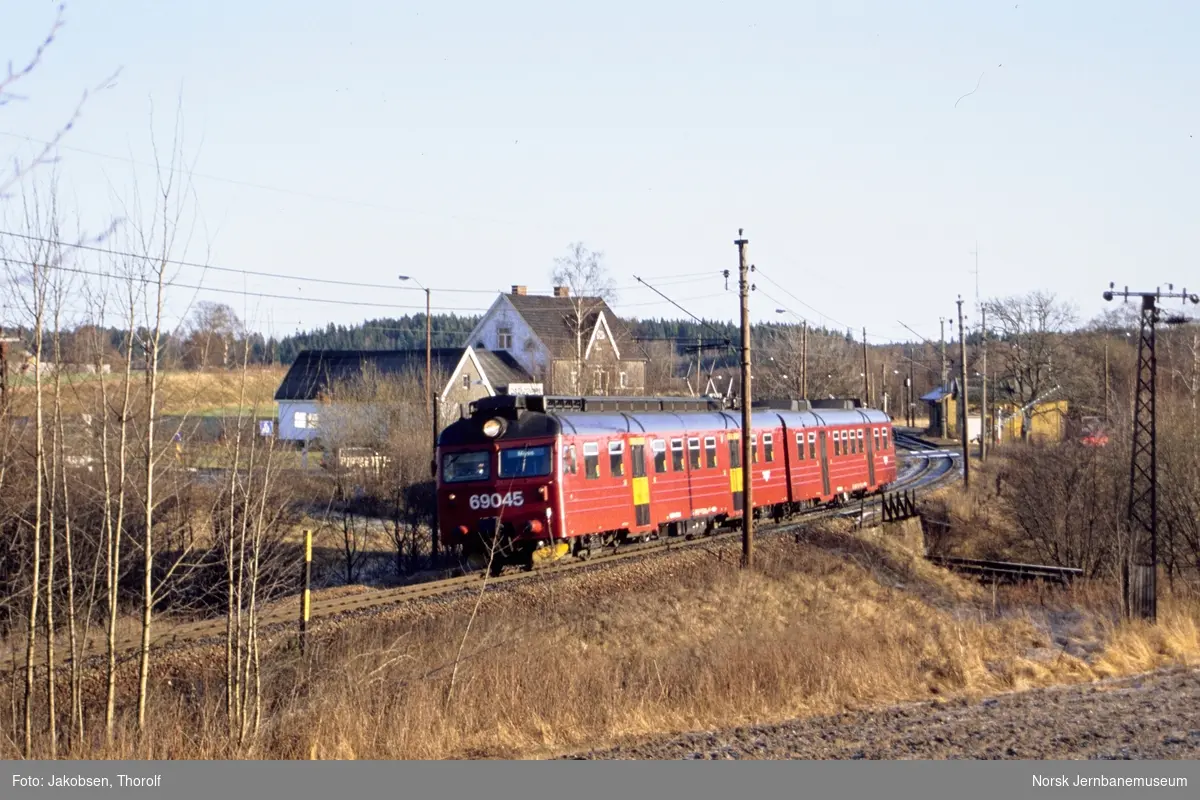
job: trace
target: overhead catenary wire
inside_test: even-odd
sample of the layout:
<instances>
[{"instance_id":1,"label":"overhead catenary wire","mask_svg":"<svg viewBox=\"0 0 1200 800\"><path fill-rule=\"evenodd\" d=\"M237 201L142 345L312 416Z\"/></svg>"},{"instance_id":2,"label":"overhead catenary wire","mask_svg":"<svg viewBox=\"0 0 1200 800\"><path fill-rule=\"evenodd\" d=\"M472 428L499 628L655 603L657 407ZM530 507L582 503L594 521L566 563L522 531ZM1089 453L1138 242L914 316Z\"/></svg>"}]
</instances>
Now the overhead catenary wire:
<instances>
[{"instance_id":1,"label":"overhead catenary wire","mask_svg":"<svg viewBox=\"0 0 1200 800\"><path fill-rule=\"evenodd\" d=\"M692 313L670 297L641 278L635 275L634 278L659 295L665 300L693 319L697 323L713 331L727 344L732 346L732 342L730 338L725 332L721 331L711 324Z\"/></svg>"}]
</instances>

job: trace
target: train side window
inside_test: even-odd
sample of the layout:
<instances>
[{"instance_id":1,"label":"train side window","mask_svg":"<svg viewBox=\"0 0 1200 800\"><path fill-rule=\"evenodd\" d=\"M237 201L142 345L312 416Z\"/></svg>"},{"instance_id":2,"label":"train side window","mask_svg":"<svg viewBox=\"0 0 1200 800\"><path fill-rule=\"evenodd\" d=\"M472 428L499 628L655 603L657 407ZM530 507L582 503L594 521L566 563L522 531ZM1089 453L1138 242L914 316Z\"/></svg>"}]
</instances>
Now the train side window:
<instances>
[{"instance_id":1,"label":"train side window","mask_svg":"<svg viewBox=\"0 0 1200 800\"><path fill-rule=\"evenodd\" d=\"M665 473L667 469L666 442L662 439L654 439L651 444L654 460L655 467L654 468L656 473Z\"/></svg>"},{"instance_id":2,"label":"train side window","mask_svg":"<svg viewBox=\"0 0 1200 800\"><path fill-rule=\"evenodd\" d=\"M816 433L811 431L808 435L809 457L812 460L816 460Z\"/></svg>"},{"instance_id":3,"label":"train side window","mask_svg":"<svg viewBox=\"0 0 1200 800\"><path fill-rule=\"evenodd\" d=\"M741 439L730 437L728 441L730 457L730 465L731 469L737 469L741 468Z\"/></svg>"},{"instance_id":4,"label":"train side window","mask_svg":"<svg viewBox=\"0 0 1200 800\"><path fill-rule=\"evenodd\" d=\"M873 431L873 438L874 440L873 445L875 451L879 451L880 447L880 432L878 428L874 428Z\"/></svg>"},{"instance_id":5,"label":"train side window","mask_svg":"<svg viewBox=\"0 0 1200 800\"><path fill-rule=\"evenodd\" d=\"M769 463L774 461L773 433L765 433L763 437L764 455L765 461Z\"/></svg>"},{"instance_id":6,"label":"train side window","mask_svg":"<svg viewBox=\"0 0 1200 800\"><path fill-rule=\"evenodd\" d=\"M631 472L633 478L645 477L646 473L645 455L644 451L645 447L644 444L632 444L630 447L632 463Z\"/></svg>"},{"instance_id":7,"label":"train side window","mask_svg":"<svg viewBox=\"0 0 1200 800\"><path fill-rule=\"evenodd\" d=\"M704 441L704 445L706 457L706 466L711 469L715 469L718 465L717 454L717 446L715 437L706 437Z\"/></svg>"},{"instance_id":8,"label":"train side window","mask_svg":"<svg viewBox=\"0 0 1200 800\"><path fill-rule=\"evenodd\" d=\"M585 465L585 475L587 479L597 479L600 477L599 466L599 447L597 443L592 442L583 444L583 450Z\"/></svg>"},{"instance_id":9,"label":"train side window","mask_svg":"<svg viewBox=\"0 0 1200 800\"><path fill-rule=\"evenodd\" d=\"M752 464L757 464L759 460L757 434L751 436L751 450Z\"/></svg>"},{"instance_id":10,"label":"train side window","mask_svg":"<svg viewBox=\"0 0 1200 800\"><path fill-rule=\"evenodd\" d=\"M854 454L857 452L854 434L854 431L846 431L846 452L849 454Z\"/></svg>"},{"instance_id":11,"label":"train side window","mask_svg":"<svg viewBox=\"0 0 1200 800\"><path fill-rule=\"evenodd\" d=\"M805 437L803 433L797 433L795 437L797 448L797 456L798 460L805 460Z\"/></svg>"},{"instance_id":12,"label":"train side window","mask_svg":"<svg viewBox=\"0 0 1200 800\"><path fill-rule=\"evenodd\" d=\"M564 445L562 448L562 467L564 474L576 474L577 470L576 449L574 445Z\"/></svg>"},{"instance_id":13,"label":"train side window","mask_svg":"<svg viewBox=\"0 0 1200 800\"><path fill-rule=\"evenodd\" d=\"M865 453L866 451L865 443L864 438L864 431L860 429L857 431L856 435L858 451L860 453Z\"/></svg>"},{"instance_id":14,"label":"train side window","mask_svg":"<svg viewBox=\"0 0 1200 800\"><path fill-rule=\"evenodd\" d=\"M683 443L682 439L673 439L671 442L672 466L673 471L681 473L684 469L684 462Z\"/></svg>"},{"instance_id":15,"label":"train side window","mask_svg":"<svg viewBox=\"0 0 1200 800\"><path fill-rule=\"evenodd\" d=\"M840 431L833 431L832 433L834 454L836 456L840 455L841 451L840 436Z\"/></svg>"},{"instance_id":16,"label":"train side window","mask_svg":"<svg viewBox=\"0 0 1200 800\"><path fill-rule=\"evenodd\" d=\"M690 469L698 471L701 467L700 438L689 438L688 443Z\"/></svg>"},{"instance_id":17,"label":"train side window","mask_svg":"<svg viewBox=\"0 0 1200 800\"><path fill-rule=\"evenodd\" d=\"M608 448L610 460L610 470L613 477L622 477L624 474L624 442L616 441L609 443Z\"/></svg>"},{"instance_id":18,"label":"train side window","mask_svg":"<svg viewBox=\"0 0 1200 800\"><path fill-rule=\"evenodd\" d=\"M889 448L889 430L885 428L882 431L882 441L883 445L882 449L886 452Z\"/></svg>"}]
</instances>

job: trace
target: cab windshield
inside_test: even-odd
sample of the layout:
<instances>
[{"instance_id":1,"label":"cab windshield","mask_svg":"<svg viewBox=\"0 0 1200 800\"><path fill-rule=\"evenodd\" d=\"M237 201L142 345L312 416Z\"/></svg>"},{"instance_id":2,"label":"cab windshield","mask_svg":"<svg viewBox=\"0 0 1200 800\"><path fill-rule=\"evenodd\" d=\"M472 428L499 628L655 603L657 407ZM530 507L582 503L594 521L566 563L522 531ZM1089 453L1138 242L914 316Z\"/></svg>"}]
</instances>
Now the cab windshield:
<instances>
[{"instance_id":1,"label":"cab windshield","mask_svg":"<svg viewBox=\"0 0 1200 800\"><path fill-rule=\"evenodd\" d=\"M549 446L510 448L500 451L499 468L499 476L504 477L527 477L548 475L551 471L551 450Z\"/></svg>"},{"instance_id":2,"label":"cab windshield","mask_svg":"<svg viewBox=\"0 0 1200 800\"><path fill-rule=\"evenodd\" d=\"M487 480L490 476L490 454L485 451L454 453L443 456L443 480L447 483Z\"/></svg>"}]
</instances>

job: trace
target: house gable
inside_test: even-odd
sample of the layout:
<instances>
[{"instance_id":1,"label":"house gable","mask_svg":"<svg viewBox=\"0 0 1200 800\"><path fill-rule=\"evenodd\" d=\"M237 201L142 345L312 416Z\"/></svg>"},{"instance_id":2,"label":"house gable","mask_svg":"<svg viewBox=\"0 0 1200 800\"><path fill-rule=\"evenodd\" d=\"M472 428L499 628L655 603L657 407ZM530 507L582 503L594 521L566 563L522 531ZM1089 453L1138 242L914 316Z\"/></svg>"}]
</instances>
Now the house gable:
<instances>
[{"instance_id":1,"label":"house gable","mask_svg":"<svg viewBox=\"0 0 1200 800\"><path fill-rule=\"evenodd\" d=\"M617 360L621 359L620 351L615 337L608 323L606 314L601 310L597 316L593 329L584 353L584 361L590 359L594 347L597 341L603 340L609 343Z\"/></svg>"},{"instance_id":2,"label":"house gable","mask_svg":"<svg viewBox=\"0 0 1200 800\"><path fill-rule=\"evenodd\" d=\"M545 372L549 365L551 354L543 340L507 296L502 294L496 300L470 334L467 344L470 348L494 351L506 351L530 376L536 376Z\"/></svg>"},{"instance_id":3,"label":"house gable","mask_svg":"<svg viewBox=\"0 0 1200 800\"><path fill-rule=\"evenodd\" d=\"M470 374L468 370L468 364L474 368L475 373L479 375L483 386L489 396L494 396L496 392L480 362L471 346L467 346L464 350L461 358L449 378L440 395L441 402L445 402L451 391L457 388L464 374Z\"/></svg>"}]
</instances>

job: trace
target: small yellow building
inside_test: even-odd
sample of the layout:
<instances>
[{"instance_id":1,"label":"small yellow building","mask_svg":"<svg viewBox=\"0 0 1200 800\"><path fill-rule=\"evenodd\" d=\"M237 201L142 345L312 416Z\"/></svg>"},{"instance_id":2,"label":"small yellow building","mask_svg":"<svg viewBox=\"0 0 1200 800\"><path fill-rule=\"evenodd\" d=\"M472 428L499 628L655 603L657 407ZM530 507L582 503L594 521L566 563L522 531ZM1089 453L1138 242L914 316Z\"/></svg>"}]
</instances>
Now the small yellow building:
<instances>
[{"instance_id":1,"label":"small yellow building","mask_svg":"<svg viewBox=\"0 0 1200 800\"><path fill-rule=\"evenodd\" d=\"M1064 400L1037 402L1027 412L1029 420L1029 441L1039 443L1060 442L1065 438L1067 426L1068 401ZM1024 419L1018 408L1012 404L1002 404L1000 408L1001 419L1000 434L1001 442L1018 441L1022 439L1024 431Z\"/></svg>"}]
</instances>

